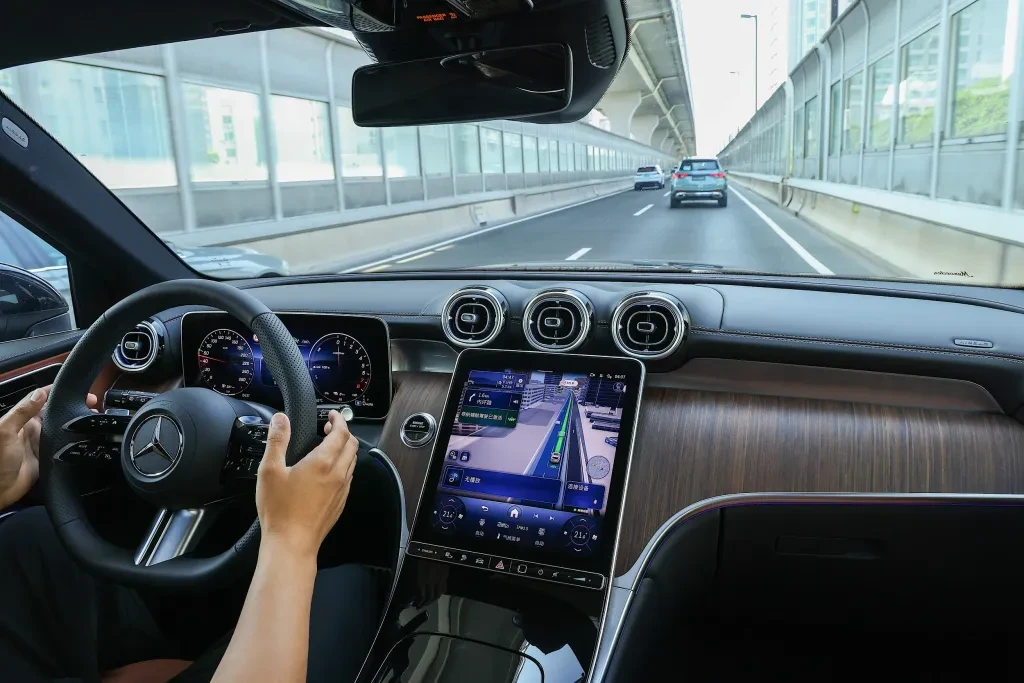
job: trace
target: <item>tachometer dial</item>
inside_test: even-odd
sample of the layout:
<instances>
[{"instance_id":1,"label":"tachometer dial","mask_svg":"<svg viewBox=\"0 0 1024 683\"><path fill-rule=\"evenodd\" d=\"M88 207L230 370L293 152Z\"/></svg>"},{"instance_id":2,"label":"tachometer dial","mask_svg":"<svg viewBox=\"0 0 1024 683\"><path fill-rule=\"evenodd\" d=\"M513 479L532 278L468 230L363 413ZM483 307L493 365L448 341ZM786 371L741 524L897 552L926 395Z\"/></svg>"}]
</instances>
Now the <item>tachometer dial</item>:
<instances>
[{"instance_id":1,"label":"tachometer dial","mask_svg":"<svg viewBox=\"0 0 1024 683\"><path fill-rule=\"evenodd\" d=\"M207 335L200 344L198 352L198 363L203 380L211 389L226 395L234 395L242 392L249 386L255 374L254 369L255 365L253 353L249 344L243 336L230 329L217 329Z\"/></svg>"},{"instance_id":2,"label":"tachometer dial","mask_svg":"<svg viewBox=\"0 0 1024 683\"><path fill-rule=\"evenodd\" d=\"M371 382L371 363L365 348L351 336L341 333L330 333L317 340L310 349L309 358L309 371L316 389L326 401L341 403L348 403L361 397Z\"/></svg>"},{"instance_id":3,"label":"tachometer dial","mask_svg":"<svg viewBox=\"0 0 1024 683\"><path fill-rule=\"evenodd\" d=\"M605 456L595 456L588 459L587 468L589 474L592 479L603 479L609 475L611 468L610 462Z\"/></svg>"}]
</instances>

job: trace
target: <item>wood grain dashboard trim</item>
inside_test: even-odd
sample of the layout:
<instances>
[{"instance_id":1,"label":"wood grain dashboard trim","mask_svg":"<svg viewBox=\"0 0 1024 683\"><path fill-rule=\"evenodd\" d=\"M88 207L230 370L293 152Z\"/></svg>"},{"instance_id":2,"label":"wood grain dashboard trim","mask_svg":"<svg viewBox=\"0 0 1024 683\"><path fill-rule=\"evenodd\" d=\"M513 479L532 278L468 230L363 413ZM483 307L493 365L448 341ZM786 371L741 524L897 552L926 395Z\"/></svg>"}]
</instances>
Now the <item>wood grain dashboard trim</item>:
<instances>
[{"instance_id":1,"label":"wood grain dashboard trim","mask_svg":"<svg viewBox=\"0 0 1024 683\"><path fill-rule=\"evenodd\" d=\"M653 386L649 380L644 392L626 498L615 573L621 576L635 563L649 540L667 519L697 501L729 494L760 492L857 493L941 493L1024 494L1024 426L1006 415L968 410L951 410L851 401ZM409 413L424 411L440 418L451 378L447 373L397 372L393 408L384 427L380 447L394 463L403 481L409 525L417 506L433 444L417 449L407 448L399 438L399 426Z\"/></svg>"},{"instance_id":2,"label":"wood grain dashboard trim","mask_svg":"<svg viewBox=\"0 0 1024 683\"><path fill-rule=\"evenodd\" d=\"M1006 415L938 410L799 398L647 387L638 427L616 570L617 575L628 571L659 526L679 510L697 501L727 494L770 491L787 492L936 493L1024 493L1024 465L1017 454L1024 453L1024 426Z\"/></svg>"},{"instance_id":3,"label":"wood grain dashboard trim","mask_svg":"<svg viewBox=\"0 0 1024 683\"><path fill-rule=\"evenodd\" d=\"M419 412L430 413L440 422L452 375L445 373L409 372L394 372L393 377L394 386L391 409L384 425L378 447L392 461L402 481L405 496L407 523L411 529L435 438L420 448L412 448L404 444L400 437L401 425L409 415Z\"/></svg>"}]
</instances>

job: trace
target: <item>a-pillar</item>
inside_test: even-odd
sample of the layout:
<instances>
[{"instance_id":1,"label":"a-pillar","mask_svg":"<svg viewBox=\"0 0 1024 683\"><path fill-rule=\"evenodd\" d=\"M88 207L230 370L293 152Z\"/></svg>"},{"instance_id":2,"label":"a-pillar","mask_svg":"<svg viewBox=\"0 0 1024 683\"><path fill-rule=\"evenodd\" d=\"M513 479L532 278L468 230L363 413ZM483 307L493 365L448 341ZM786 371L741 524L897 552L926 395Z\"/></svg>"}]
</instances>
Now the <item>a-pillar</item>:
<instances>
[{"instance_id":1,"label":"a-pillar","mask_svg":"<svg viewBox=\"0 0 1024 683\"><path fill-rule=\"evenodd\" d=\"M641 101L641 95L639 91L626 91L622 92L606 93L597 107L609 120L612 134L613 133L629 139L633 116Z\"/></svg>"},{"instance_id":2,"label":"a-pillar","mask_svg":"<svg viewBox=\"0 0 1024 683\"><path fill-rule=\"evenodd\" d=\"M633 139L645 145L650 146L653 134L659 123L660 117L653 115L635 115L632 119L630 129Z\"/></svg>"}]
</instances>

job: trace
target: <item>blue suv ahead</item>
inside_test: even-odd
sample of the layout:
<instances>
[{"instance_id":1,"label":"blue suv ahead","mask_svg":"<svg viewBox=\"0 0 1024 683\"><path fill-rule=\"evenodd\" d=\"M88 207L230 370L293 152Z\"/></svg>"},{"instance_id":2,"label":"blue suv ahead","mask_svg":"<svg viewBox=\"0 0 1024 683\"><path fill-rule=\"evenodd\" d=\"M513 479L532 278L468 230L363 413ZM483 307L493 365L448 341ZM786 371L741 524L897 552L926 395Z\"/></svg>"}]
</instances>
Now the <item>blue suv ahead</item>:
<instances>
[{"instance_id":1,"label":"blue suv ahead","mask_svg":"<svg viewBox=\"0 0 1024 683\"><path fill-rule=\"evenodd\" d=\"M691 201L717 201L720 207L727 207L727 181L726 176L717 159L701 158L688 158L683 160L672 175L670 199L670 208L677 208L682 202Z\"/></svg>"}]
</instances>

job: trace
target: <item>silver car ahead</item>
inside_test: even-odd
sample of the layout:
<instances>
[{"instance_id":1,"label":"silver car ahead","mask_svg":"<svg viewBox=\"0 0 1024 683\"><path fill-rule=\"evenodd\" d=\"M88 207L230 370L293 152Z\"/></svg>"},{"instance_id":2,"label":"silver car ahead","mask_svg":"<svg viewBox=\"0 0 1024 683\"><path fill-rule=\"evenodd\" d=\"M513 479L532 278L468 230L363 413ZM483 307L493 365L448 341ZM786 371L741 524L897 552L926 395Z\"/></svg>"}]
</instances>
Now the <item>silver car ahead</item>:
<instances>
[{"instance_id":1,"label":"silver car ahead","mask_svg":"<svg viewBox=\"0 0 1024 683\"><path fill-rule=\"evenodd\" d=\"M711 158L687 158L682 161L672 176L670 200L670 207L675 208L685 201L716 201L721 208L727 206L727 178L717 159Z\"/></svg>"}]
</instances>

